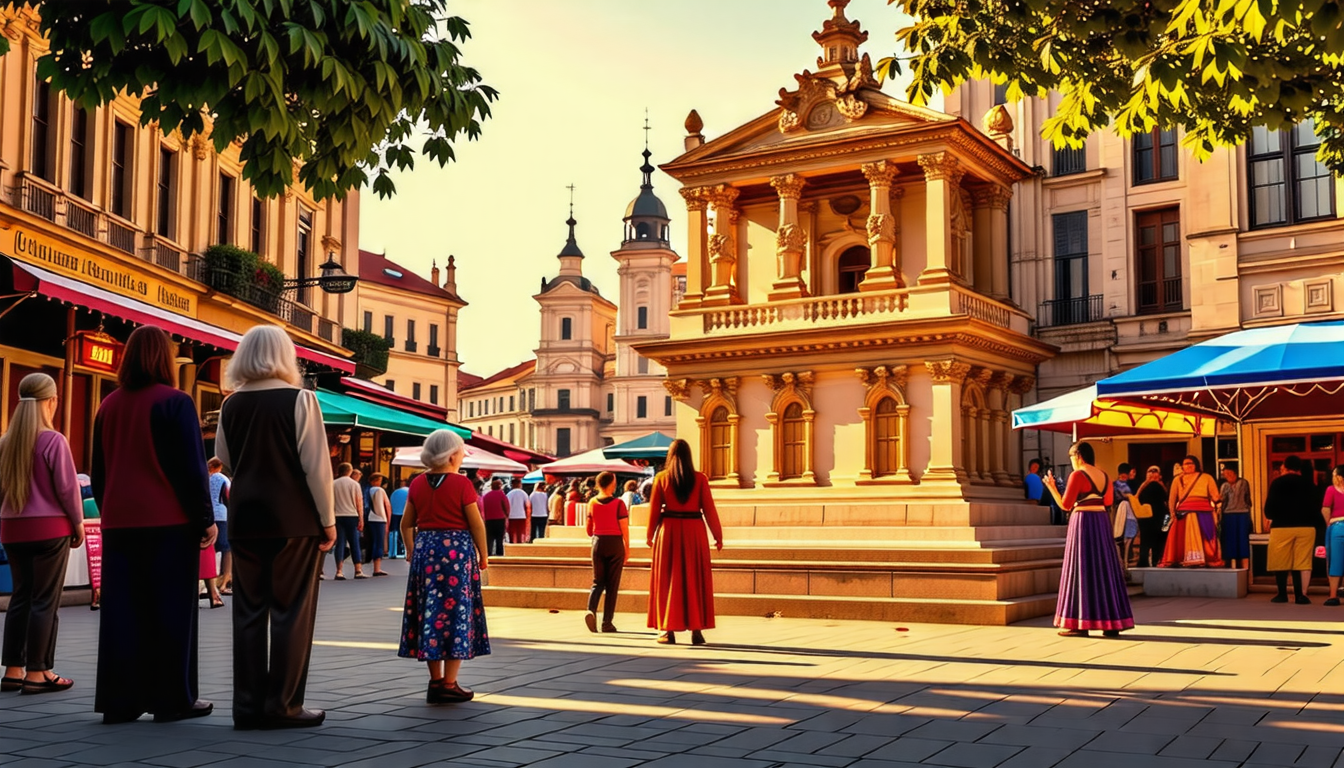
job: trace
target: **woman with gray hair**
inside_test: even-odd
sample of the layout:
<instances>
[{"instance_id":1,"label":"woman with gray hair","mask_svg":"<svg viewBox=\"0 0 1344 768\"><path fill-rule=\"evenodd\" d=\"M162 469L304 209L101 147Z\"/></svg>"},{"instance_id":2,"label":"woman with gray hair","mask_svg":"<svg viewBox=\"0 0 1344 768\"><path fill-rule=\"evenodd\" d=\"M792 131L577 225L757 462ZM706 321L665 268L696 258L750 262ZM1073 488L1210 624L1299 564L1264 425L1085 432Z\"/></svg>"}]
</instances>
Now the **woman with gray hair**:
<instances>
[{"instance_id":1,"label":"woman with gray hair","mask_svg":"<svg viewBox=\"0 0 1344 768\"><path fill-rule=\"evenodd\" d=\"M400 528L410 564L399 656L426 662L430 678L426 698L429 705L470 701L475 693L460 686L457 679L462 661L490 653L481 589L481 571L488 567L485 526L477 505L477 493L471 481L458 472L464 456L464 443L457 433L441 428L427 438L421 453L421 463L429 470L412 481Z\"/></svg>"},{"instance_id":2,"label":"woman with gray hair","mask_svg":"<svg viewBox=\"0 0 1344 768\"><path fill-rule=\"evenodd\" d=\"M227 526L233 558L233 607L234 725L239 730L311 727L322 724L326 713L303 708L317 606L319 566L322 554L332 548L336 537L332 487L333 479L322 415L314 392L302 389L293 343L278 325L255 326L245 334L226 371L233 391L221 406L215 451L233 477Z\"/></svg>"},{"instance_id":3,"label":"woman with gray hair","mask_svg":"<svg viewBox=\"0 0 1344 768\"><path fill-rule=\"evenodd\" d=\"M67 690L74 682L52 672L58 628L58 610L70 549L80 547L84 534L80 489L69 444L52 423L58 404L56 382L47 374L33 373L23 377L18 386L19 401L0 444L0 539L9 558L14 585L5 619L3 647L4 675L0 690L36 694Z\"/></svg>"}]
</instances>

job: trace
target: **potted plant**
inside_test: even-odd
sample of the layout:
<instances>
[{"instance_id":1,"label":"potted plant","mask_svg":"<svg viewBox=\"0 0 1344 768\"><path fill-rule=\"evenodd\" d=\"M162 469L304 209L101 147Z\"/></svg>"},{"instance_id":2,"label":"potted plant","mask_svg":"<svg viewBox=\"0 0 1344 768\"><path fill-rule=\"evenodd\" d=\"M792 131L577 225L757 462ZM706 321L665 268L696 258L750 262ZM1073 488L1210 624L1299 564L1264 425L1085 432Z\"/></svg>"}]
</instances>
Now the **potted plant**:
<instances>
[{"instance_id":1,"label":"potted plant","mask_svg":"<svg viewBox=\"0 0 1344 768\"><path fill-rule=\"evenodd\" d=\"M369 379L383 374L387 371L389 352L392 343L382 336L368 331L345 328L342 331L341 345L355 353L356 375L361 378Z\"/></svg>"}]
</instances>

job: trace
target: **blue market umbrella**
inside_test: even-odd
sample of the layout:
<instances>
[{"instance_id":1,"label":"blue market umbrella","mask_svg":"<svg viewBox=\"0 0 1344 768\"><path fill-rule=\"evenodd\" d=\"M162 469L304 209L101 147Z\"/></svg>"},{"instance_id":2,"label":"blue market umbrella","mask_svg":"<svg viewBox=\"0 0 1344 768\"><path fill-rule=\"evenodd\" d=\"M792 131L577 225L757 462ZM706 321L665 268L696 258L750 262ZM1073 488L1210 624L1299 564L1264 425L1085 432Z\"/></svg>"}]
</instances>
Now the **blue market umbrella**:
<instances>
[{"instance_id":1,"label":"blue market umbrella","mask_svg":"<svg viewBox=\"0 0 1344 768\"><path fill-rule=\"evenodd\" d=\"M674 438L660 432L653 432L641 437L603 448L603 454L610 459L633 460L631 459L659 460L664 459Z\"/></svg>"},{"instance_id":2,"label":"blue market umbrella","mask_svg":"<svg viewBox=\"0 0 1344 768\"><path fill-rule=\"evenodd\" d=\"M1233 420L1305 416L1344 411L1344 321L1325 321L1236 331L1192 346L1096 383L1098 397L1142 401L1216 413Z\"/></svg>"}]
</instances>

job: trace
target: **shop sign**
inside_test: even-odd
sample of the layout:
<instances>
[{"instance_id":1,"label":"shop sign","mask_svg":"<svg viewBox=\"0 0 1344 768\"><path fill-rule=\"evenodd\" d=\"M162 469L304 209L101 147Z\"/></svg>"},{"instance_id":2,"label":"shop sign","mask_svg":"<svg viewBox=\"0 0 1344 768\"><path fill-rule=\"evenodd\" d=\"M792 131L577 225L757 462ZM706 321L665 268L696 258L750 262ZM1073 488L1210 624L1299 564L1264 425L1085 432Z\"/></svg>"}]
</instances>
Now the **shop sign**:
<instances>
[{"instance_id":1,"label":"shop sign","mask_svg":"<svg viewBox=\"0 0 1344 768\"><path fill-rule=\"evenodd\" d=\"M175 313L192 317L196 317L196 296L190 292L111 258L82 251L38 232L15 225L6 230L0 230L0 247L5 255L56 273Z\"/></svg>"},{"instance_id":2,"label":"shop sign","mask_svg":"<svg viewBox=\"0 0 1344 768\"><path fill-rule=\"evenodd\" d=\"M81 366L109 372L114 372L118 370L124 345L105 333L94 331L86 331L76 334L76 363Z\"/></svg>"},{"instance_id":3,"label":"shop sign","mask_svg":"<svg viewBox=\"0 0 1344 768\"><path fill-rule=\"evenodd\" d=\"M101 533L101 520L92 521L86 520L84 526L87 561L90 578L91 587L95 594L94 600L97 600L97 592L101 587L101 576L103 545Z\"/></svg>"}]
</instances>

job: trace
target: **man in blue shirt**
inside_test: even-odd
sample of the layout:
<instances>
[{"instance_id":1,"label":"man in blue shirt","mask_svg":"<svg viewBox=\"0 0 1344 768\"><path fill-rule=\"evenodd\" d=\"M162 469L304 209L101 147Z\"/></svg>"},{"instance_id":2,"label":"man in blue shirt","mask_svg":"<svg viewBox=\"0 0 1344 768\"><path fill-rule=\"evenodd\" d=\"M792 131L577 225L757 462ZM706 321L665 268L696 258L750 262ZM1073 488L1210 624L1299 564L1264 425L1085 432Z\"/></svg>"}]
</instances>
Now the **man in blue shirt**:
<instances>
[{"instance_id":1,"label":"man in blue shirt","mask_svg":"<svg viewBox=\"0 0 1344 768\"><path fill-rule=\"evenodd\" d=\"M405 556L406 552L400 533L400 528L402 517L409 493L408 482L402 479L398 484L397 488L390 494L390 500L392 513L389 533L390 537L389 557L393 559Z\"/></svg>"},{"instance_id":2,"label":"man in blue shirt","mask_svg":"<svg viewBox=\"0 0 1344 768\"><path fill-rule=\"evenodd\" d=\"M1024 479L1024 483L1027 499L1040 505L1044 489L1044 484L1040 474L1041 466L1040 460L1036 459L1030 459L1028 466L1028 470Z\"/></svg>"}]
</instances>

